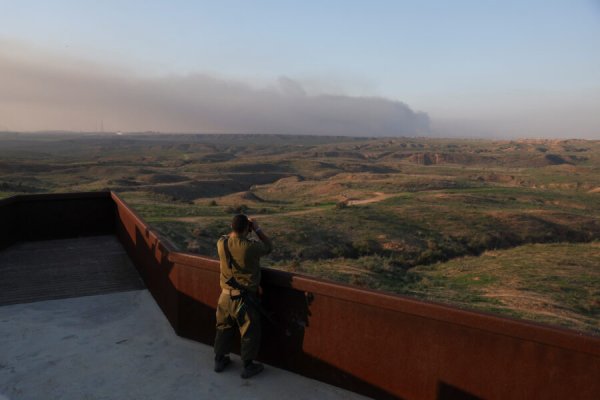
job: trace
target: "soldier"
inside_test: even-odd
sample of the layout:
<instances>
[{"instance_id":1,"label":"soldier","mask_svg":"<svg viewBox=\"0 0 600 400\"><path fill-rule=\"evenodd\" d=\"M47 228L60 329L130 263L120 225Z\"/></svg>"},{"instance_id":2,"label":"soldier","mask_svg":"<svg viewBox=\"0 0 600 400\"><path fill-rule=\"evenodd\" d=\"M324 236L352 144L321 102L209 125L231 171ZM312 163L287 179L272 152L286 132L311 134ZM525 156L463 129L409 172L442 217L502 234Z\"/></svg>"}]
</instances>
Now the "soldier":
<instances>
[{"instance_id":1,"label":"soldier","mask_svg":"<svg viewBox=\"0 0 600 400\"><path fill-rule=\"evenodd\" d=\"M241 337L241 358L244 364L241 377L246 379L259 373L264 369L263 365L253 361L258 355L261 335L260 314L258 309L242 299L242 292L233 288L226 283L232 276L245 290L244 296L252 296L257 303L261 276L260 257L269 254L272 249L271 241L264 233L257 223L243 214L235 215L231 224L232 231L229 235L221 237L218 241L217 245L220 262L220 284L222 291L218 301L216 316L216 335L214 347L215 353L215 372L221 372L231 363L230 354L236 326L239 330ZM250 240L246 237L254 230L261 242Z\"/></svg>"}]
</instances>

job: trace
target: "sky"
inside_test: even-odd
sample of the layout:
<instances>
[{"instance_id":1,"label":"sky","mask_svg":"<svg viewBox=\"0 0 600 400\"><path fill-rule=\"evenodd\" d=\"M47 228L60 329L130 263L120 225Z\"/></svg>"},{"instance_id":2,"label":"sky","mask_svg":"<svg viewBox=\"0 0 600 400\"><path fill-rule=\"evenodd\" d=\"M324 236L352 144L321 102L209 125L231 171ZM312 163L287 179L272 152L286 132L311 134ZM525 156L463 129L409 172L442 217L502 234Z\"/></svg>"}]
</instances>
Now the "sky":
<instances>
[{"instance_id":1,"label":"sky","mask_svg":"<svg viewBox=\"0 0 600 400\"><path fill-rule=\"evenodd\" d=\"M284 1L65 1L0 0L0 130L105 130L184 132L244 132L373 135L512 137L575 137L600 139L600 0L457 1Z\"/></svg>"}]
</instances>

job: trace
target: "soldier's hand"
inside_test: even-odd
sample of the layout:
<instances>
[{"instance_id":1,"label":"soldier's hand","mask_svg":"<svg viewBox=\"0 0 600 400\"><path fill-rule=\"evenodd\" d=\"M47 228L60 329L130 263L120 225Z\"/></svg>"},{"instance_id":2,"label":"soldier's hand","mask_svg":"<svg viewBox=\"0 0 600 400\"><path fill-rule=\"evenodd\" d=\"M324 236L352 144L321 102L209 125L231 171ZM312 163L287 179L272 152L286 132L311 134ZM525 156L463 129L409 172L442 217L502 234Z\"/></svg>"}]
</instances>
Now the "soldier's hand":
<instances>
[{"instance_id":1,"label":"soldier's hand","mask_svg":"<svg viewBox=\"0 0 600 400\"><path fill-rule=\"evenodd\" d=\"M260 228L256 220L251 218L248 218L249 223L250 221L251 226L251 230L257 232L255 231L260 230Z\"/></svg>"}]
</instances>

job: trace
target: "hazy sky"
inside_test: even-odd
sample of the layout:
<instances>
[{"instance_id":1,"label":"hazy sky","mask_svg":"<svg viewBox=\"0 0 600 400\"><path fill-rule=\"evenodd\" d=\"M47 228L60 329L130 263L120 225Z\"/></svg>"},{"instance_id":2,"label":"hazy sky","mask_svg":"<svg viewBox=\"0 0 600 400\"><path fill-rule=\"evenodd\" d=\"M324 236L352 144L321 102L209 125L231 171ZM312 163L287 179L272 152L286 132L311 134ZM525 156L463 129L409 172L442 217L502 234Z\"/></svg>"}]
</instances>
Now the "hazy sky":
<instances>
[{"instance_id":1,"label":"hazy sky","mask_svg":"<svg viewBox=\"0 0 600 400\"><path fill-rule=\"evenodd\" d=\"M583 137L600 139L600 0L530 1L248 1L18 1L0 0L0 130L74 129L97 130L102 119L107 130L215 131L356 134L473 135Z\"/></svg>"}]
</instances>

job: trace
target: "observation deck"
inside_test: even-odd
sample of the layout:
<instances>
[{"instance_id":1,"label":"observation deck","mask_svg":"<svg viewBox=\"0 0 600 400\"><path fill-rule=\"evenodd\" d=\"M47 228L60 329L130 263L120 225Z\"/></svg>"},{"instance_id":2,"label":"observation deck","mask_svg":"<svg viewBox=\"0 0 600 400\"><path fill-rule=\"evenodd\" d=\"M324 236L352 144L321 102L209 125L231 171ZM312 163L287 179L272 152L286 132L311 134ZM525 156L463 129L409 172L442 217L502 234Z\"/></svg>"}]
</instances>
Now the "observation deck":
<instances>
[{"instance_id":1,"label":"observation deck","mask_svg":"<svg viewBox=\"0 0 600 400\"><path fill-rule=\"evenodd\" d=\"M0 336L2 340L2 354L0 358L0 397L38 399L182 399L244 398L257 399L362 399L361 395L270 366L265 373L245 382L239 376L241 362L234 359L234 364L222 374L213 373L213 347L177 336L144 285L123 247L114 235L77 238L18 243L0 253L2 280L0 284Z\"/></svg>"},{"instance_id":2,"label":"observation deck","mask_svg":"<svg viewBox=\"0 0 600 400\"><path fill-rule=\"evenodd\" d=\"M239 377L240 361L235 357L233 367L219 375L212 371L215 305L219 294L219 269L217 260L178 251L160 237L113 192L17 196L0 201L0 399L39 398L75 399L86 398L268 398L347 399L368 397L416 399L600 399L600 338L571 331L367 290L267 268L263 272L264 304L290 332L290 336L265 321L260 360L270 365L265 372L245 382Z\"/></svg>"}]
</instances>

